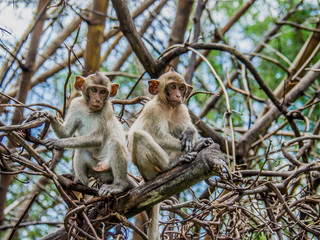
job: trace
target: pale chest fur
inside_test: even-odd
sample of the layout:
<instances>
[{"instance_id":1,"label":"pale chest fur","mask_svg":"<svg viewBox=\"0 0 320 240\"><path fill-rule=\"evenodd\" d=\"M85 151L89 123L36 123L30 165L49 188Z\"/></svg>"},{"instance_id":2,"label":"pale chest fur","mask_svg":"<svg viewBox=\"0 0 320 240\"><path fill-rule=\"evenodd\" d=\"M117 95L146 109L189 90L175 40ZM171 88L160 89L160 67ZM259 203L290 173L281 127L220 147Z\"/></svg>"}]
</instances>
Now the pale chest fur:
<instances>
[{"instance_id":1,"label":"pale chest fur","mask_svg":"<svg viewBox=\"0 0 320 240\"><path fill-rule=\"evenodd\" d=\"M100 130L100 131L105 128L106 120L106 116L104 116L105 114L98 112L90 112L85 109L79 109L78 114L78 125L77 132L76 132L78 136L91 135Z\"/></svg>"},{"instance_id":2,"label":"pale chest fur","mask_svg":"<svg viewBox=\"0 0 320 240\"><path fill-rule=\"evenodd\" d=\"M166 112L166 116L168 125L168 129L171 134L176 137L179 138L183 132L187 127L188 122L190 122L190 118L188 114L187 109L182 106L180 106L174 109L170 109L167 111Z\"/></svg>"},{"instance_id":3,"label":"pale chest fur","mask_svg":"<svg viewBox=\"0 0 320 240\"><path fill-rule=\"evenodd\" d=\"M81 104L81 101L85 101L82 99L76 100L72 106L72 109L69 109L73 112L72 115L76 115L76 135L78 136L93 135L97 133L103 133L104 137L107 137L109 131L105 131L113 126L107 126L111 124L117 119L114 119L113 112L111 104L106 103L105 107L101 111L93 112L88 109L86 104Z\"/></svg>"}]
</instances>

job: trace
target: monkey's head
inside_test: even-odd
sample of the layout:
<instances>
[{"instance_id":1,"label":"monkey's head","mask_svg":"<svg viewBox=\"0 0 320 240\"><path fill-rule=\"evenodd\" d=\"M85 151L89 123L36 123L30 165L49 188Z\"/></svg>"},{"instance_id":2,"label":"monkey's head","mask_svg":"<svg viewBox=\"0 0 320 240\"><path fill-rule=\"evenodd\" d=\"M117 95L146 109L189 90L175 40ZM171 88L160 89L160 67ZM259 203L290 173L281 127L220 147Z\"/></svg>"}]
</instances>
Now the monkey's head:
<instances>
[{"instance_id":1,"label":"monkey's head","mask_svg":"<svg viewBox=\"0 0 320 240\"><path fill-rule=\"evenodd\" d=\"M158 94L158 98L163 102L171 106L171 107L175 107L182 103L190 94L193 88L190 85L186 84L185 80L182 75L178 74L172 67L170 71L160 76L158 80L150 80L148 81L150 94L154 95Z\"/></svg>"},{"instance_id":2,"label":"monkey's head","mask_svg":"<svg viewBox=\"0 0 320 240\"><path fill-rule=\"evenodd\" d=\"M100 73L96 73L90 75L85 78L80 76L76 76L74 87L77 91L82 91L82 94L86 101L90 110L94 112L96 111L100 111L109 97L114 97L117 93L119 85L114 83L112 84L109 78Z\"/></svg>"}]
</instances>

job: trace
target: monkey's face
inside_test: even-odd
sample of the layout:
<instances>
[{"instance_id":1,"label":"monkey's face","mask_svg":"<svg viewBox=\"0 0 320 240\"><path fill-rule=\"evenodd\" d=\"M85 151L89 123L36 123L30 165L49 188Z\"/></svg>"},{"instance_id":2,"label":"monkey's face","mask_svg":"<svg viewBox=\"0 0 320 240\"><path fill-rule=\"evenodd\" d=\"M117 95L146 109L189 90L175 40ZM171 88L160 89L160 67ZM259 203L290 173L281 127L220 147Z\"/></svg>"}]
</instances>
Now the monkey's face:
<instances>
[{"instance_id":1,"label":"monkey's face","mask_svg":"<svg viewBox=\"0 0 320 240\"><path fill-rule=\"evenodd\" d=\"M175 82L170 82L166 85L165 90L167 96L167 100L170 105L175 106L176 106L182 103L185 95L186 89L186 84L179 82L177 82L173 81Z\"/></svg>"},{"instance_id":2,"label":"monkey's face","mask_svg":"<svg viewBox=\"0 0 320 240\"><path fill-rule=\"evenodd\" d=\"M104 105L106 100L107 100L109 91L108 90L106 87L97 85L92 85L94 86L90 86L87 90L88 102L88 106L90 110L94 112L96 111L100 111Z\"/></svg>"}]
</instances>

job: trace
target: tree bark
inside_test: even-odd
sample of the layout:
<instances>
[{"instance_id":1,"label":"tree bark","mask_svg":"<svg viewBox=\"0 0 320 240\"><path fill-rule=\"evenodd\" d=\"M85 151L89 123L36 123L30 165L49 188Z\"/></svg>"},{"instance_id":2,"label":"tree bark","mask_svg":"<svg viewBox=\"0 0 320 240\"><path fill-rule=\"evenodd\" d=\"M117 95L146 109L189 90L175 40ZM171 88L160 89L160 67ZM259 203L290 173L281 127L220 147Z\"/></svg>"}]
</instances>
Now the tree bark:
<instances>
[{"instance_id":1,"label":"tree bark","mask_svg":"<svg viewBox=\"0 0 320 240\"><path fill-rule=\"evenodd\" d=\"M113 6L115 10L120 24L120 28L123 33L126 37L139 60L151 77L157 77L162 74L158 70L157 60L154 59L146 47L141 39L139 34L136 29L132 18L129 11L125 0L112 0Z\"/></svg>"},{"instance_id":2,"label":"tree bark","mask_svg":"<svg viewBox=\"0 0 320 240\"><path fill-rule=\"evenodd\" d=\"M161 11L166 4L167 2L167 0L162 0L158 5L150 14L148 18L141 27L141 28L138 35L143 36L144 34L148 29L151 25L153 21ZM133 50L131 46L128 46L118 61L112 69L112 71L119 71L121 67L131 54L132 54ZM113 76L112 78L109 79L113 79Z\"/></svg>"},{"instance_id":3,"label":"tree bark","mask_svg":"<svg viewBox=\"0 0 320 240\"><path fill-rule=\"evenodd\" d=\"M222 171L224 166L226 166L224 159L220 152L218 144L214 144L199 152L196 158L193 162L184 164L159 175L151 181L148 181L138 187L116 197L116 199L109 199L106 202L106 206L104 211L100 211L103 215L97 217L104 217L109 213L105 213L107 208L112 213L116 212L128 218L132 217L170 197L196 184L197 183L214 175L219 175L223 178L225 178ZM63 239L62 237L65 233L62 227L55 232L44 237L40 240L55 239ZM105 220L106 228L113 226L111 222L118 221L115 217Z\"/></svg>"},{"instance_id":4,"label":"tree bark","mask_svg":"<svg viewBox=\"0 0 320 240\"><path fill-rule=\"evenodd\" d=\"M192 0L179 0L176 12L176 16L172 27L172 31L169 39L168 46L169 47L175 44L179 44L184 42L184 38L186 29L188 25L191 12L194 1ZM176 58L170 62L170 66L171 65L176 69L178 65L179 61L179 58Z\"/></svg>"},{"instance_id":5,"label":"tree bark","mask_svg":"<svg viewBox=\"0 0 320 240\"><path fill-rule=\"evenodd\" d=\"M199 0L198 3L195 16L194 17L194 33L192 41L192 43L197 42L200 35L201 27L201 16L207 2L207 0ZM194 53L192 53L190 60L190 61L187 74L185 78L186 82L191 85L192 81L192 77L194 72L196 68L196 54Z\"/></svg>"},{"instance_id":6,"label":"tree bark","mask_svg":"<svg viewBox=\"0 0 320 240\"><path fill-rule=\"evenodd\" d=\"M106 15L109 3L109 0L94 0L93 5L93 10L90 14L88 24L87 43L85 52L84 57L85 64L84 68L83 75L86 76L95 72L99 70L100 64L100 55L101 45L103 41L103 36L106 18Z\"/></svg>"}]
</instances>

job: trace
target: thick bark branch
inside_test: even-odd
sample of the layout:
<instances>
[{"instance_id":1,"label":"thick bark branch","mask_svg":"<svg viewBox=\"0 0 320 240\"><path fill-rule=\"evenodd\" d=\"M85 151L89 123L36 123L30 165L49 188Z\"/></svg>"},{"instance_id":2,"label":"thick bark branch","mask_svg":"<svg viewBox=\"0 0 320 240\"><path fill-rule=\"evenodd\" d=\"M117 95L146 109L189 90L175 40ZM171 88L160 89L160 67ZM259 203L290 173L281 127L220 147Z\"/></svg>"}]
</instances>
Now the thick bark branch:
<instances>
[{"instance_id":1,"label":"thick bark branch","mask_svg":"<svg viewBox=\"0 0 320 240\"><path fill-rule=\"evenodd\" d=\"M176 16L172 27L171 34L169 38L168 47L169 47L175 44L179 44L184 42L185 31L186 31L189 21L189 19L194 1L195 0L179 0L177 5ZM170 62L170 65L174 67L176 69L178 65L179 61L179 58L177 57Z\"/></svg>"},{"instance_id":2,"label":"thick bark branch","mask_svg":"<svg viewBox=\"0 0 320 240\"><path fill-rule=\"evenodd\" d=\"M93 10L90 14L89 17L87 37L87 42L86 49L84 53L84 59L85 65L83 71L84 76L91 74L99 70L100 64L100 55L101 45L103 42L103 34L105 26L106 17L109 1L101 0L93 0Z\"/></svg>"},{"instance_id":3,"label":"thick bark branch","mask_svg":"<svg viewBox=\"0 0 320 240\"><path fill-rule=\"evenodd\" d=\"M129 191L121 195L114 199L108 199L105 210L101 210L102 217L106 217L108 213L106 213L107 208L112 213L118 213L128 218L129 218L145 210L150 208L160 202L165 200L178 193L213 175L218 175L222 176L222 170L225 165L224 161L217 144L213 144L199 153L193 162L181 165L162 174L150 181L146 182L140 186ZM62 227L53 233L42 238L42 240L51 239L65 239L65 232ZM105 220L106 227L112 227L112 222L117 221L116 218L109 218ZM64 186L60 178L59 182L63 185L64 188L68 188L68 184Z\"/></svg>"},{"instance_id":4,"label":"thick bark branch","mask_svg":"<svg viewBox=\"0 0 320 240\"><path fill-rule=\"evenodd\" d=\"M150 14L148 18L146 19L139 32L139 36L143 36L148 29L151 25L152 23L160 13L163 8L167 3L167 0L162 0ZM132 50L131 46L128 46L118 61L112 69L112 71L119 71L123 64L127 61L128 57L132 54L133 50ZM112 80L114 77L109 78Z\"/></svg>"},{"instance_id":5,"label":"thick bark branch","mask_svg":"<svg viewBox=\"0 0 320 240\"><path fill-rule=\"evenodd\" d=\"M136 29L125 0L112 0L113 5L115 9L120 25L121 30L126 37L139 60L151 77L158 77L160 73L158 71L157 62L152 56L142 41L138 32Z\"/></svg>"},{"instance_id":6,"label":"thick bark branch","mask_svg":"<svg viewBox=\"0 0 320 240\"><path fill-rule=\"evenodd\" d=\"M125 195L118 198L117 203L114 207L118 212L123 214L127 217L131 217L180 192L213 175L221 175L224 162L216 143L200 152L195 160L190 163L181 165L173 169L158 176L151 181L147 182L141 186L130 191Z\"/></svg>"}]
</instances>

